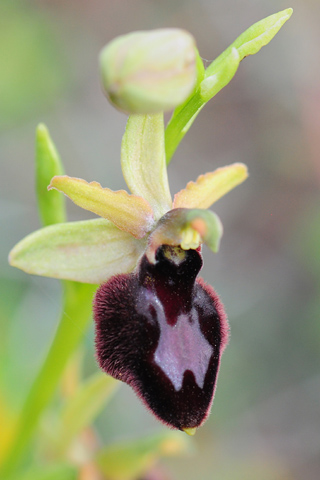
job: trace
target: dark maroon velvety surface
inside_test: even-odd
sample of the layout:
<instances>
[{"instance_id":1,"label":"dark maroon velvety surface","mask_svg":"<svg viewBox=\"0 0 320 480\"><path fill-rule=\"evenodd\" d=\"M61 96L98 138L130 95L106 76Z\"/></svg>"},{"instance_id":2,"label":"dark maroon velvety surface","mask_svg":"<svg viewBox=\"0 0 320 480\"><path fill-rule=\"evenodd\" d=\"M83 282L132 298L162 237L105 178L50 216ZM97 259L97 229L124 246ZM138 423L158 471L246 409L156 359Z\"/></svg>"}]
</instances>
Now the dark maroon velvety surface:
<instances>
[{"instance_id":1,"label":"dark maroon velvety surface","mask_svg":"<svg viewBox=\"0 0 320 480\"><path fill-rule=\"evenodd\" d=\"M195 250L184 251L185 259L178 264L166 257L163 245L157 251L155 264L149 263L147 257L143 256L136 273L114 276L98 289L94 302L94 313L96 325L96 343L97 355L100 366L106 373L129 384L149 408L161 421L174 428L180 429L198 427L203 423L209 412L212 401L221 354L227 342L228 326L223 307L213 289L196 276L202 267L201 254Z\"/></svg>"}]
</instances>

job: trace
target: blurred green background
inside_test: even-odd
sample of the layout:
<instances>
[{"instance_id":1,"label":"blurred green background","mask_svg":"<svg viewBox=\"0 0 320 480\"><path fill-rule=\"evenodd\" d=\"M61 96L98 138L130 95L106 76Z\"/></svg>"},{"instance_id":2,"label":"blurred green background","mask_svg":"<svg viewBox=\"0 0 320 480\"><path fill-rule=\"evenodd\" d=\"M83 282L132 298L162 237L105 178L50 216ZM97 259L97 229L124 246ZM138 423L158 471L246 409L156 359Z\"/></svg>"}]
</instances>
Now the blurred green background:
<instances>
[{"instance_id":1,"label":"blurred green background","mask_svg":"<svg viewBox=\"0 0 320 480\"><path fill-rule=\"evenodd\" d=\"M216 256L204 250L205 265L201 276L219 292L228 312L231 329L231 340L223 358L215 401L209 421L196 433L193 450L187 456L160 461L161 478L200 480L319 480L320 474L320 146L320 2L313 0L284 2L271 0L73 0L0 1L0 206L1 228L0 272L0 406L5 398L13 412L18 409L50 341L60 306L59 281L29 276L7 265L7 254L14 244L27 234L40 227L34 190L34 134L36 125L41 121L47 124L64 162L66 173L116 189L126 188L120 169L120 144L127 117L113 109L102 95L99 79L97 56L102 47L115 36L135 30L162 27L181 27L193 33L205 63L210 62L250 25L266 16L292 6L293 16L268 46L256 55L243 61L234 79L201 113L179 148L169 168L171 192L176 192L201 173L238 161L249 165L250 178L217 204L215 209L222 219L225 230L220 251ZM142 406L129 387L123 384L96 423L100 435L105 443L164 428ZM96 371L93 328L86 337L86 374ZM69 220L80 220L92 216L68 202ZM0 420L0 438L11 412L3 410Z\"/></svg>"}]
</instances>

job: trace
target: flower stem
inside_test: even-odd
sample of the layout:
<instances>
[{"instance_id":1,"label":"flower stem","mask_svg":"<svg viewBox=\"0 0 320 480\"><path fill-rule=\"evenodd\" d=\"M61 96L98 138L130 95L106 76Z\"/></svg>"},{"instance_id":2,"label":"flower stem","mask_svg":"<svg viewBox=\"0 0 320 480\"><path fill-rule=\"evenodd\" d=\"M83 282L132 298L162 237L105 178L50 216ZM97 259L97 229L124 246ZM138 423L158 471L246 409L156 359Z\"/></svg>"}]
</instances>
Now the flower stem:
<instances>
[{"instance_id":1,"label":"flower stem","mask_svg":"<svg viewBox=\"0 0 320 480\"><path fill-rule=\"evenodd\" d=\"M171 118L166 128L165 135L166 157L167 165L169 164L179 144L191 126L196 117L205 104L206 102L202 99L198 90L182 108L178 108Z\"/></svg>"},{"instance_id":2,"label":"flower stem","mask_svg":"<svg viewBox=\"0 0 320 480\"><path fill-rule=\"evenodd\" d=\"M91 315L92 299L96 286L67 281L69 282L63 282L64 288L63 308L60 321L46 358L41 367L26 398L19 417L11 446L0 470L0 478L7 478L19 465L20 461L28 447L34 432L39 422L41 415L53 396L68 360L84 336Z\"/></svg>"}]
</instances>

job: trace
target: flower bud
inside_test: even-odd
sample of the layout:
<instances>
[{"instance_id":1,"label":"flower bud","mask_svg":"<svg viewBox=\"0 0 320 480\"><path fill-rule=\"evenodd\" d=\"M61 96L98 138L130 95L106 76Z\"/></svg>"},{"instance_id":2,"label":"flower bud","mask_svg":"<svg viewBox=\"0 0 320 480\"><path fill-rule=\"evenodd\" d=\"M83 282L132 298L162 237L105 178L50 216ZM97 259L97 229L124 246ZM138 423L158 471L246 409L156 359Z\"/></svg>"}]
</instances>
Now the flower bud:
<instances>
[{"instance_id":1,"label":"flower bud","mask_svg":"<svg viewBox=\"0 0 320 480\"><path fill-rule=\"evenodd\" d=\"M136 32L116 38L103 49L100 56L100 64L103 87L111 102L118 108L132 114L150 114L173 109L184 101L191 93L195 85L197 72L196 67L196 52L194 39L188 32L178 29L159 29L157 30Z\"/></svg>"}]
</instances>

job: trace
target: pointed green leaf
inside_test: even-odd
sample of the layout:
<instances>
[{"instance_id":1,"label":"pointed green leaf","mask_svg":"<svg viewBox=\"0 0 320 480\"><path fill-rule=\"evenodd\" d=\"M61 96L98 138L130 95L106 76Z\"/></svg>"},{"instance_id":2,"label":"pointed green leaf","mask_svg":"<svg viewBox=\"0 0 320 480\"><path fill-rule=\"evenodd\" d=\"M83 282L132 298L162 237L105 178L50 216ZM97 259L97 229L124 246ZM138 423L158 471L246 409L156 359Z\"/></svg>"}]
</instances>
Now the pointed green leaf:
<instances>
[{"instance_id":1,"label":"pointed green leaf","mask_svg":"<svg viewBox=\"0 0 320 480\"><path fill-rule=\"evenodd\" d=\"M186 435L179 432L172 432L168 431L149 436L131 441L111 445L103 448L96 456L95 461L96 463L109 480L134 480L142 477L145 472L152 467L156 460L161 456L167 456L178 455L188 450L190 443Z\"/></svg>"},{"instance_id":2,"label":"pointed green leaf","mask_svg":"<svg viewBox=\"0 0 320 480\"><path fill-rule=\"evenodd\" d=\"M61 426L57 436L57 443L58 453L65 454L72 441L85 427L89 426L111 398L120 384L118 381L103 373L99 372L84 382L80 388L72 398L67 403L60 415L61 421Z\"/></svg>"},{"instance_id":3,"label":"pointed green leaf","mask_svg":"<svg viewBox=\"0 0 320 480\"><path fill-rule=\"evenodd\" d=\"M48 193L47 188L53 176L58 175L63 175L63 167L58 153L46 127L44 124L39 124L36 131L36 187L39 213L42 223L45 226L66 221L65 199L55 191L53 195Z\"/></svg>"},{"instance_id":4,"label":"pointed green leaf","mask_svg":"<svg viewBox=\"0 0 320 480\"><path fill-rule=\"evenodd\" d=\"M93 182L89 183L82 179L65 176L57 176L52 179L48 189L55 189L66 194L72 201L81 207L109 220L122 230L129 233L137 238L142 238L151 228L153 224L153 213L151 207L144 198L129 194L123 190L115 192L107 188L102 188L98 182Z\"/></svg>"},{"instance_id":5,"label":"pointed green leaf","mask_svg":"<svg viewBox=\"0 0 320 480\"><path fill-rule=\"evenodd\" d=\"M223 231L222 223L217 215L213 212L208 210L196 209L177 208L172 210L161 218L152 234L150 236L146 253L150 262L154 264L156 251L160 245L181 246L184 250L193 249L197 249L201 243L205 243L214 253L218 251Z\"/></svg>"},{"instance_id":6,"label":"pointed green leaf","mask_svg":"<svg viewBox=\"0 0 320 480\"><path fill-rule=\"evenodd\" d=\"M284 24L291 16L293 12L292 7L269 16L256 23L250 27L243 33L220 55L215 59L207 69L205 76L207 77L215 74L216 70L221 68L220 65L229 55L232 48L236 48L238 50L240 61L247 56L257 53L261 48L269 43Z\"/></svg>"},{"instance_id":7,"label":"pointed green leaf","mask_svg":"<svg viewBox=\"0 0 320 480\"><path fill-rule=\"evenodd\" d=\"M237 48L241 60L247 56L257 53L261 48L269 43L288 19L290 18L293 12L293 8L289 8L269 16L256 23L247 29L243 34L239 36L231 46Z\"/></svg>"},{"instance_id":8,"label":"pointed green leaf","mask_svg":"<svg viewBox=\"0 0 320 480\"><path fill-rule=\"evenodd\" d=\"M219 168L212 172L199 176L196 182L189 182L186 187L186 188L177 193L174 198L174 208L197 208L206 209L227 193L245 180L248 176L247 167L241 163L235 163L225 167Z\"/></svg>"},{"instance_id":9,"label":"pointed green leaf","mask_svg":"<svg viewBox=\"0 0 320 480\"><path fill-rule=\"evenodd\" d=\"M10 264L31 274L73 280L80 282L98 284L105 281L114 274L132 271L144 247L144 241L136 240L129 234L120 230L110 222L104 219L98 219L89 221L71 222L49 226L32 233L16 245L11 252L9 258Z\"/></svg>"},{"instance_id":10,"label":"pointed green leaf","mask_svg":"<svg viewBox=\"0 0 320 480\"><path fill-rule=\"evenodd\" d=\"M237 69L239 62L246 56L256 53L273 38L282 26L290 17L292 13L292 9L290 8L270 16L256 23L248 29L241 35L220 55L209 65L205 72L204 78L199 87L187 101L183 105L176 108L166 128L165 135L166 161L169 164L174 153L184 136L207 101L218 93L222 88L228 84L233 77ZM233 50L237 49L237 54Z\"/></svg>"},{"instance_id":11,"label":"pointed green leaf","mask_svg":"<svg viewBox=\"0 0 320 480\"><path fill-rule=\"evenodd\" d=\"M152 206L156 221L166 212L171 209L172 202L169 188L166 165L165 154L163 113L153 115L133 115L128 118L126 129L122 142L121 153L121 164L124 177L129 188L134 195L138 195L144 198Z\"/></svg>"}]
</instances>

